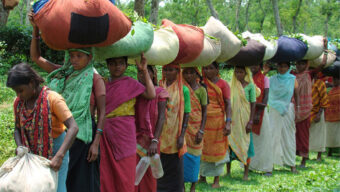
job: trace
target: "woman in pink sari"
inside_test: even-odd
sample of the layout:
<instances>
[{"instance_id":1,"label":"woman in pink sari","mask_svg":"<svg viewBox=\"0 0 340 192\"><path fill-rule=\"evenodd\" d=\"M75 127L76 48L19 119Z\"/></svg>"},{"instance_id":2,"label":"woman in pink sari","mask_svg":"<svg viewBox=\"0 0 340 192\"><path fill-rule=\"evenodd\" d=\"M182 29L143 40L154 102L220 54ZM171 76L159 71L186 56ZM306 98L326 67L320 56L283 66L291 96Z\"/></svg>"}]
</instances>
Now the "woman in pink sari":
<instances>
[{"instance_id":1,"label":"woman in pink sari","mask_svg":"<svg viewBox=\"0 0 340 192\"><path fill-rule=\"evenodd\" d=\"M141 96L147 99L151 99L155 98L155 89L148 73L146 60L142 54L141 63L137 62L137 66L144 75L145 79L145 87L137 81L124 75L124 73L127 67L127 57L111 58L106 60L109 71L111 76L106 83L106 118L104 126L103 136L100 145L101 152L100 171L101 192L107 192L105 191L114 192L128 191L130 192L135 190L134 184L136 167L136 136L135 111L136 97Z\"/></svg>"},{"instance_id":2,"label":"woman in pink sari","mask_svg":"<svg viewBox=\"0 0 340 192\"><path fill-rule=\"evenodd\" d=\"M156 94L156 98L151 100L146 99L142 96L137 97L136 110L136 123L137 131L136 129L137 141L137 155L136 159L138 163L142 157L147 155L152 156L160 153L159 146L159 139L162 131L166 116L166 107L169 96L168 92L164 88L157 86L157 69L153 66L148 66L148 71L153 83L155 87ZM140 182L138 186L135 187L135 192L157 192L157 180L153 177L150 166L144 176ZM138 71L137 77L139 81L144 85L146 85L143 71Z\"/></svg>"}]
</instances>

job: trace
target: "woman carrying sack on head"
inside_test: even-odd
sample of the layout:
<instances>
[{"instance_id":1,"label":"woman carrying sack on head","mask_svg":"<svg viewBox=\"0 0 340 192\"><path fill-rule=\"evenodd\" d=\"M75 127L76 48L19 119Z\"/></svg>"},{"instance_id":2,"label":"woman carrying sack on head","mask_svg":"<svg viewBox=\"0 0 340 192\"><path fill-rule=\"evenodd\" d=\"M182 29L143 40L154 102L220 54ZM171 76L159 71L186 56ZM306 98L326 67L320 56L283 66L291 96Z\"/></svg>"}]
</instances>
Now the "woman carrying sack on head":
<instances>
[{"instance_id":1,"label":"woman carrying sack on head","mask_svg":"<svg viewBox=\"0 0 340 192\"><path fill-rule=\"evenodd\" d=\"M294 75L290 74L290 62L280 62L278 64L277 71L278 73L270 78L270 82L269 95L268 103L270 107L269 112L270 122L270 126L274 126L273 135L273 162L275 165L286 166L290 166L292 173L297 173L295 159L296 161L296 149L295 130L296 132L295 123L295 114L294 105L292 100L294 94L295 103L299 106L299 99L297 93L298 84Z\"/></svg>"},{"instance_id":2,"label":"woman carrying sack on head","mask_svg":"<svg viewBox=\"0 0 340 192\"><path fill-rule=\"evenodd\" d=\"M244 164L244 175L243 180L248 180L248 175L250 160L255 154L252 138L252 128L255 111L256 93L256 88L252 78L251 72L248 67L235 67L231 85L231 91L232 95L231 99L232 107L232 114L233 120L232 125L232 129L231 133L229 137L229 144L231 149L231 153L230 161L227 165L227 174L230 174L231 164L231 160L237 159Z\"/></svg>"},{"instance_id":3,"label":"woman carrying sack on head","mask_svg":"<svg viewBox=\"0 0 340 192\"><path fill-rule=\"evenodd\" d=\"M147 155L151 157L155 155L160 153L159 142L160 135L161 135L166 116L166 107L169 96L168 92L163 88L156 85L158 84L157 77L157 70L155 66L148 65L147 68L151 79L155 87L156 96L153 100L146 99L142 96L138 96L136 103L136 109L137 113L136 120L137 133L136 131L137 141L137 165L141 158ZM135 187L135 192L157 192L157 180L153 176L151 169L151 167L149 167L146 172L139 185ZM146 84L144 76L144 71L139 70L137 75L139 82L145 86Z\"/></svg>"},{"instance_id":4,"label":"woman carrying sack on head","mask_svg":"<svg viewBox=\"0 0 340 192\"><path fill-rule=\"evenodd\" d=\"M189 115L191 110L190 99L190 93L187 87L182 82L182 75L180 67L178 64L169 64L162 67L163 69L162 73L163 77L159 85L168 91L170 97L167 106L167 116L160 139L160 144L161 160L164 172L164 176L157 180L157 192L182 192L184 187L183 155L187 150L185 142L185 133L188 125Z\"/></svg>"},{"instance_id":5,"label":"woman carrying sack on head","mask_svg":"<svg viewBox=\"0 0 340 192\"><path fill-rule=\"evenodd\" d=\"M230 88L227 82L223 80L219 77L219 64L215 62L203 68L203 80L207 87L208 97L209 103L207 106L207 119L204 134L203 143L203 147L200 166L200 182L206 182L206 177L210 176L214 177L214 182L212 185L213 188L219 188L219 177L223 172L225 163L228 161L229 157L227 153L228 149L228 136L231 131L231 115L230 92Z\"/></svg>"},{"instance_id":6,"label":"woman carrying sack on head","mask_svg":"<svg viewBox=\"0 0 340 192\"><path fill-rule=\"evenodd\" d=\"M187 147L188 152L184 154L183 158L184 170L184 182L190 182L192 183L190 191L195 191L195 186L198 179L199 174L200 162L203 146L203 138L205 125L207 117L207 108L208 100L207 91L204 84L199 82L198 80L203 78L196 67L189 67L183 69L183 73L184 83L189 89L190 93L191 106L191 110L188 125L185 136Z\"/></svg>"},{"instance_id":7,"label":"woman carrying sack on head","mask_svg":"<svg viewBox=\"0 0 340 192\"><path fill-rule=\"evenodd\" d=\"M100 170L101 192L120 192L124 191L131 192L135 191L136 157L136 148L137 144L136 139L136 118L138 111L135 110L136 98L140 96L146 99L154 99L156 95L153 83L147 69L147 62L145 58L142 54L140 63L136 61L138 69L143 75L145 86L134 79L126 76L124 74L128 66L127 57L119 57L106 59L107 66L110 73L110 78L105 82L106 92L106 110L103 137L100 143L101 151Z\"/></svg>"},{"instance_id":8,"label":"woman carrying sack on head","mask_svg":"<svg viewBox=\"0 0 340 192\"><path fill-rule=\"evenodd\" d=\"M66 192L66 178L68 169L69 153L68 151L72 144L78 132L78 127L73 117L62 96L45 86L41 86L44 81L28 64L23 63L16 65L9 71L6 85L16 91L17 97L14 103L15 123L15 127L14 136L17 146L24 146L28 148L31 153L41 156L51 160L50 166L54 171L58 171L58 192ZM66 127L68 131L66 132Z\"/></svg>"},{"instance_id":9,"label":"woman carrying sack on head","mask_svg":"<svg viewBox=\"0 0 340 192\"><path fill-rule=\"evenodd\" d=\"M31 13L29 16L33 28L31 46L30 50L31 58L36 64L50 74L47 78L47 82L50 88L60 94L65 98L66 102L72 113L74 118L77 123L79 130L77 137L70 150L70 157L68 174L67 179L67 187L68 191L99 191L99 144L103 129L105 113L105 88L103 79L96 71L93 66L92 56L90 48L74 49L66 51L65 58L65 63L63 66L52 63L41 56L39 44L39 30L34 21ZM97 115L97 122L94 120Z\"/></svg>"}]
</instances>

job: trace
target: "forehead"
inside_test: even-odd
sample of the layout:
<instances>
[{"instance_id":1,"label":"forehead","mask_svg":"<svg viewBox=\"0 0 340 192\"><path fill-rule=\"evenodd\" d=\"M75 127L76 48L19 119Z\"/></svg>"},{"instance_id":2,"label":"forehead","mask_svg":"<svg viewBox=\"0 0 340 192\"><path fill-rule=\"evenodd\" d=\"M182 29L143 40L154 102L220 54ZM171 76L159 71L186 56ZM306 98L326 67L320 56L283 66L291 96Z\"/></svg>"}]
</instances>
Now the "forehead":
<instances>
[{"instance_id":1,"label":"forehead","mask_svg":"<svg viewBox=\"0 0 340 192\"><path fill-rule=\"evenodd\" d=\"M280 63L279 62L278 67L288 67L290 66L286 63Z\"/></svg>"},{"instance_id":2,"label":"forehead","mask_svg":"<svg viewBox=\"0 0 340 192\"><path fill-rule=\"evenodd\" d=\"M195 69L190 67L191 68L185 68L183 69L183 73L195 73L196 72Z\"/></svg>"},{"instance_id":3,"label":"forehead","mask_svg":"<svg viewBox=\"0 0 340 192\"><path fill-rule=\"evenodd\" d=\"M111 58L107 60L107 63L115 64L116 63L125 63L125 58Z\"/></svg>"},{"instance_id":4,"label":"forehead","mask_svg":"<svg viewBox=\"0 0 340 192\"><path fill-rule=\"evenodd\" d=\"M244 72L246 71L242 68L235 68L235 72Z\"/></svg>"},{"instance_id":5,"label":"forehead","mask_svg":"<svg viewBox=\"0 0 340 192\"><path fill-rule=\"evenodd\" d=\"M68 53L72 56L73 55L88 55L84 53L79 51L71 51Z\"/></svg>"},{"instance_id":6,"label":"forehead","mask_svg":"<svg viewBox=\"0 0 340 192\"><path fill-rule=\"evenodd\" d=\"M28 87L28 85L24 84L20 85L17 85L11 88L16 91L18 90L22 90Z\"/></svg>"}]
</instances>

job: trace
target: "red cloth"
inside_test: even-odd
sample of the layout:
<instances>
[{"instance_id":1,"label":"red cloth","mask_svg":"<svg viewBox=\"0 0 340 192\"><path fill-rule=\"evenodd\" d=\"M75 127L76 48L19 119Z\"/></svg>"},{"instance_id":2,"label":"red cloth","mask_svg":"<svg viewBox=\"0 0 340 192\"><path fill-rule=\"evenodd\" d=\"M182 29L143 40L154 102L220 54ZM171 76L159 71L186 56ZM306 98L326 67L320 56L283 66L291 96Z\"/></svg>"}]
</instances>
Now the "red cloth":
<instances>
[{"instance_id":1,"label":"red cloth","mask_svg":"<svg viewBox=\"0 0 340 192\"><path fill-rule=\"evenodd\" d=\"M226 99L230 99L230 87L228 83L224 80L223 79L219 79L216 84L221 90L223 95L223 99L226 100Z\"/></svg>"},{"instance_id":2,"label":"red cloth","mask_svg":"<svg viewBox=\"0 0 340 192\"><path fill-rule=\"evenodd\" d=\"M340 121L340 86L336 87L333 87L329 93L329 106L330 107L326 108L325 115L325 120L329 122L335 122Z\"/></svg>"},{"instance_id":3,"label":"red cloth","mask_svg":"<svg viewBox=\"0 0 340 192\"><path fill-rule=\"evenodd\" d=\"M261 95L258 97L257 98L256 103L262 103L263 101L264 96L264 92L265 82L264 84L265 74L264 76L260 70L259 72L254 75L253 78L254 82L256 85L261 91ZM260 131L261 129L262 123L264 112L264 110L261 111L260 120L258 124L253 124L252 129L253 133L260 135ZM255 114L256 112L257 114L259 109L256 106L255 110Z\"/></svg>"},{"instance_id":4,"label":"red cloth","mask_svg":"<svg viewBox=\"0 0 340 192\"><path fill-rule=\"evenodd\" d=\"M309 137L310 121L310 117L308 117L308 118L300 122L296 123L296 154L300 156L308 158L309 146Z\"/></svg>"},{"instance_id":5,"label":"red cloth","mask_svg":"<svg viewBox=\"0 0 340 192\"><path fill-rule=\"evenodd\" d=\"M169 20L163 18L162 22L162 26L167 27L172 27L172 28L175 32L179 40L179 52L176 58L173 62L174 63L183 64L188 63L195 60L200 54L203 49L204 43L204 34L203 30L198 27L190 25L182 24L176 24Z\"/></svg>"},{"instance_id":6,"label":"red cloth","mask_svg":"<svg viewBox=\"0 0 340 192\"><path fill-rule=\"evenodd\" d=\"M149 167L146 172L144 176L140 182L138 186L135 186L135 192L156 192L157 190L157 180L152 176L152 172L150 167ZM138 154L136 155L137 165L140 160L141 159Z\"/></svg>"},{"instance_id":7,"label":"red cloth","mask_svg":"<svg viewBox=\"0 0 340 192\"><path fill-rule=\"evenodd\" d=\"M108 139L103 135L100 144L101 155L100 158L100 186L101 192L130 192L134 191L135 186L134 185L135 180L136 164L136 153L130 156L120 160L115 160L114 155L113 157L113 152L110 147L110 143Z\"/></svg>"}]
</instances>

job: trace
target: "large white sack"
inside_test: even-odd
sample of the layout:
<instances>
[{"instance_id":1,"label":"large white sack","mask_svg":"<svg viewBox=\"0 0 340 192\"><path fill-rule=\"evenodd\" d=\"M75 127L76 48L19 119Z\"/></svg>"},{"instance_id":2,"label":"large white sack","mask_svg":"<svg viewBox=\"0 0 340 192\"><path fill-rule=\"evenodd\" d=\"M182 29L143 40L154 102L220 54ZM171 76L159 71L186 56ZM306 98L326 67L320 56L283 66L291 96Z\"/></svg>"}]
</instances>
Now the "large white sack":
<instances>
[{"instance_id":1,"label":"large white sack","mask_svg":"<svg viewBox=\"0 0 340 192\"><path fill-rule=\"evenodd\" d=\"M161 28L155 31L154 32L154 37L153 42L150 49L146 52L144 54L145 58L146 58L149 65L166 65L170 63L175 60L178 54L179 50L179 40L175 32L170 28L166 27L167 28ZM136 57L130 57L128 61L129 64L135 64L135 61ZM139 55L136 59L140 59Z\"/></svg>"},{"instance_id":2,"label":"large white sack","mask_svg":"<svg viewBox=\"0 0 340 192\"><path fill-rule=\"evenodd\" d=\"M221 52L221 44L219 40L217 39L213 39L209 37L205 36L204 39L204 45L203 49L198 58L197 58L193 61L189 63L183 64L182 67L194 67L205 66L209 65L215 61L220 54Z\"/></svg>"},{"instance_id":3,"label":"large white sack","mask_svg":"<svg viewBox=\"0 0 340 192\"><path fill-rule=\"evenodd\" d=\"M18 147L18 156L10 158L1 166L0 171L0 192L52 192L57 191L58 183L58 174L49 167L50 161L43 157L29 153L27 148L23 147Z\"/></svg>"},{"instance_id":4,"label":"large white sack","mask_svg":"<svg viewBox=\"0 0 340 192\"><path fill-rule=\"evenodd\" d=\"M220 39L221 43L221 52L220 56L215 60L218 62L224 62L230 59L236 55L240 50L242 45L240 40L220 21L211 16L203 28L204 32L209 35Z\"/></svg>"},{"instance_id":5,"label":"large white sack","mask_svg":"<svg viewBox=\"0 0 340 192\"><path fill-rule=\"evenodd\" d=\"M298 34L302 36L303 40L307 41L308 45L308 49L306 55L302 58L305 60L312 60L318 58L322 53L324 49L323 37L318 35L319 36L309 36L302 34Z\"/></svg>"},{"instance_id":6,"label":"large white sack","mask_svg":"<svg viewBox=\"0 0 340 192\"><path fill-rule=\"evenodd\" d=\"M254 34L249 32L250 31L245 31L247 32L243 32L242 35L243 38L249 38L257 41L261 43L266 46L265 54L263 59L264 61L269 60L274 57L278 48L278 46L277 41L274 40L268 41L261 35L263 34L258 33Z\"/></svg>"},{"instance_id":7,"label":"large white sack","mask_svg":"<svg viewBox=\"0 0 340 192\"><path fill-rule=\"evenodd\" d=\"M331 65L335 62L336 57L336 53L335 52L331 50L327 50L328 53L327 58L326 66L324 67L327 67ZM324 54L323 52L319 57L313 60L310 60L309 63L310 67L314 67L314 68L319 66L322 62Z\"/></svg>"}]
</instances>

